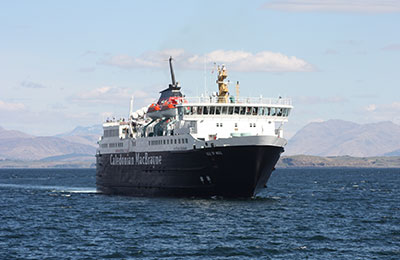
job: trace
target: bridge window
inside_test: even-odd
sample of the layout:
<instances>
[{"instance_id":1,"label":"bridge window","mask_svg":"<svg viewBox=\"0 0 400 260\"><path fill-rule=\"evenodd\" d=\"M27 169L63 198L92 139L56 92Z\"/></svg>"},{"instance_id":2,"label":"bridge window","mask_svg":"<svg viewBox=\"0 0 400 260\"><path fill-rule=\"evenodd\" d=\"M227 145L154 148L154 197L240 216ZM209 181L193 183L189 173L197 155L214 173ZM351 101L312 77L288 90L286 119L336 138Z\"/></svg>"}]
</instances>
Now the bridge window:
<instances>
[{"instance_id":1,"label":"bridge window","mask_svg":"<svg viewBox=\"0 0 400 260\"><path fill-rule=\"evenodd\" d=\"M282 116L282 109L280 108L276 108L276 115L278 116Z\"/></svg>"},{"instance_id":2,"label":"bridge window","mask_svg":"<svg viewBox=\"0 0 400 260\"><path fill-rule=\"evenodd\" d=\"M246 107L240 107L240 115L245 115Z\"/></svg>"},{"instance_id":3,"label":"bridge window","mask_svg":"<svg viewBox=\"0 0 400 260\"><path fill-rule=\"evenodd\" d=\"M246 115L251 115L252 109L252 107L247 107L246 110Z\"/></svg>"},{"instance_id":4,"label":"bridge window","mask_svg":"<svg viewBox=\"0 0 400 260\"><path fill-rule=\"evenodd\" d=\"M215 115L216 113L216 115L220 115L221 113L221 107L216 107Z\"/></svg>"},{"instance_id":5,"label":"bridge window","mask_svg":"<svg viewBox=\"0 0 400 260\"><path fill-rule=\"evenodd\" d=\"M239 113L240 115L240 107L235 107L234 110L234 114L238 115Z\"/></svg>"},{"instance_id":6,"label":"bridge window","mask_svg":"<svg viewBox=\"0 0 400 260\"><path fill-rule=\"evenodd\" d=\"M204 115L208 115L208 110L209 110L207 106L204 106L203 109L203 113Z\"/></svg>"},{"instance_id":7,"label":"bridge window","mask_svg":"<svg viewBox=\"0 0 400 260\"><path fill-rule=\"evenodd\" d=\"M225 114L223 115L227 114L227 108L228 107L224 106L222 108L222 114Z\"/></svg>"},{"instance_id":8,"label":"bridge window","mask_svg":"<svg viewBox=\"0 0 400 260\"><path fill-rule=\"evenodd\" d=\"M253 107L253 115L257 115L258 111L258 107Z\"/></svg>"},{"instance_id":9,"label":"bridge window","mask_svg":"<svg viewBox=\"0 0 400 260\"><path fill-rule=\"evenodd\" d=\"M234 108L235 107L228 107L228 114L231 115L233 114Z\"/></svg>"},{"instance_id":10,"label":"bridge window","mask_svg":"<svg viewBox=\"0 0 400 260\"><path fill-rule=\"evenodd\" d=\"M210 115L214 115L215 113L215 107L213 106L211 106L209 112Z\"/></svg>"},{"instance_id":11,"label":"bridge window","mask_svg":"<svg viewBox=\"0 0 400 260\"><path fill-rule=\"evenodd\" d=\"M283 108L283 116L286 117L288 116L289 109L287 108Z\"/></svg>"},{"instance_id":12,"label":"bridge window","mask_svg":"<svg viewBox=\"0 0 400 260\"><path fill-rule=\"evenodd\" d=\"M271 116L275 116L276 115L275 108L271 108Z\"/></svg>"}]
</instances>

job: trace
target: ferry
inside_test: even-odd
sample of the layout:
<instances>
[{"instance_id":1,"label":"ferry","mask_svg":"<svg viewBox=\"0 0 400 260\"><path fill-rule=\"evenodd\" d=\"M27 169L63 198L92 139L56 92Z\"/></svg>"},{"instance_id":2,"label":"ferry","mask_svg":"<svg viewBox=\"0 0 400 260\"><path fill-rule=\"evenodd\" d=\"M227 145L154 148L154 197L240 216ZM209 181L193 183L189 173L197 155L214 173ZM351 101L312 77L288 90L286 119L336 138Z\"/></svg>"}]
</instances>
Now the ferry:
<instances>
[{"instance_id":1,"label":"ferry","mask_svg":"<svg viewBox=\"0 0 400 260\"><path fill-rule=\"evenodd\" d=\"M215 196L244 198L253 197L264 189L287 142L283 135L283 128L293 107L290 98L239 97L239 92L234 96L229 93L227 78L228 74L225 66L218 67L217 80L218 92L212 95L196 97L187 97L181 93L181 88L175 78L171 56L169 62L172 83L162 91L158 101L146 107L133 112L133 99L131 99L129 118L125 120L106 120L103 125L103 134L99 140L96 155L96 186L99 193L121 195L142 196L209 197Z\"/></svg>"}]
</instances>

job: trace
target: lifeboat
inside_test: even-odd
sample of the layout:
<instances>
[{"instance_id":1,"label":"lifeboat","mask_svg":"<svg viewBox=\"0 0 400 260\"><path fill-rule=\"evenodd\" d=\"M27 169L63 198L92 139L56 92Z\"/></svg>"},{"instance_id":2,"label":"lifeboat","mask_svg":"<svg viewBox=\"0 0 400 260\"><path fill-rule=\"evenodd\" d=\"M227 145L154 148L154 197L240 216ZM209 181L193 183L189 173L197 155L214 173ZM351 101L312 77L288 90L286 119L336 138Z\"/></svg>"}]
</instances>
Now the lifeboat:
<instances>
[{"instance_id":1,"label":"lifeboat","mask_svg":"<svg viewBox=\"0 0 400 260\"><path fill-rule=\"evenodd\" d=\"M162 103L161 108L161 115L164 117L171 117L176 116L176 105L181 102L179 101L183 98L179 97L170 97Z\"/></svg>"},{"instance_id":2,"label":"lifeboat","mask_svg":"<svg viewBox=\"0 0 400 260\"><path fill-rule=\"evenodd\" d=\"M146 114L151 118L153 118L153 119L162 117L161 112L160 114L161 108L161 106L160 105L156 103L152 103L149 107Z\"/></svg>"},{"instance_id":3,"label":"lifeboat","mask_svg":"<svg viewBox=\"0 0 400 260\"><path fill-rule=\"evenodd\" d=\"M176 109L176 105L179 104L183 103L187 103L187 102L184 98L180 97L170 97L168 100L164 101L161 107L161 113L163 117L172 117L176 116L177 112Z\"/></svg>"}]
</instances>

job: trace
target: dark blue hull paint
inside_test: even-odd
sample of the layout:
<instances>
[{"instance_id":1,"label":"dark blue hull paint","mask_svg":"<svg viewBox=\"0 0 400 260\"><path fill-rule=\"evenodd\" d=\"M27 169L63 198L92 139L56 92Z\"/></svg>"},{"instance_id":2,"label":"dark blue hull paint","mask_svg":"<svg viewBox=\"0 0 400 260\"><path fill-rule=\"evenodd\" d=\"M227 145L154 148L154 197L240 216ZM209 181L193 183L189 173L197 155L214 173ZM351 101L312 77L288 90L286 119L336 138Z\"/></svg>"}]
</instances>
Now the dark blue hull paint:
<instances>
[{"instance_id":1,"label":"dark blue hull paint","mask_svg":"<svg viewBox=\"0 0 400 260\"><path fill-rule=\"evenodd\" d=\"M267 146L230 146L228 147L217 147L184 151L152 152L147 153L148 158L162 158L161 162L154 160L143 161L140 165L135 161L137 154L133 153L105 154L97 155L97 163L96 180L97 190L105 194L114 194L134 196L176 196L181 197L194 196L207 197L212 196L235 197L251 197L264 188L283 150L283 147ZM113 161L109 156L135 158L130 161L126 159L122 163ZM145 153L139 153L143 157Z\"/></svg>"}]
</instances>

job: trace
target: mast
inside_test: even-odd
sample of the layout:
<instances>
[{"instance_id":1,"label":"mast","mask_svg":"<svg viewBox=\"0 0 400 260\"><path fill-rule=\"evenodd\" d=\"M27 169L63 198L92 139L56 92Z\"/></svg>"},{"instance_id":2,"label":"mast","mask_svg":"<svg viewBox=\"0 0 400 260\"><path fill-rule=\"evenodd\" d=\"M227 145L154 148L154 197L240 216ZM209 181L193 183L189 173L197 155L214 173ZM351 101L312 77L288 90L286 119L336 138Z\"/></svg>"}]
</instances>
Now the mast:
<instances>
[{"instance_id":1,"label":"mast","mask_svg":"<svg viewBox=\"0 0 400 260\"><path fill-rule=\"evenodd\" d=\"M175 77L172 64L172 61L173 59L171 55L169 59L170 70L172 83L172 87L176 87L176 84Z\"/></svg>"},{"instance_id":2,"label":"mast","mask_svg":"<svg viewBox=\"0 0 400 260\"><path fill-rule=\"evenodd\" d=\"M218 103L227 103L228 101L228 85L224 81L227 77L227 73L226 69L224 65L222 65L221 69L218 65L217 71L218 69L218 77L217 82L219 90L218 97Z\"/></svg>"},{"instance_id":3,"label":"mast","mask_svg":"<svg viewBox=\"0 0 400 260\"><path fill-rule=\"evenodd\" d=\"M133 114L133 104L134 98L135 97L131 96L130 105L130 109L129 116L131 117Z\"/></svg>"}]
</instances>

